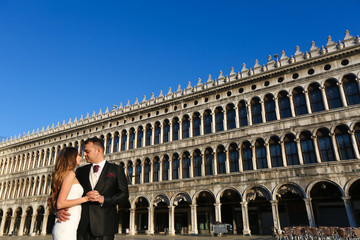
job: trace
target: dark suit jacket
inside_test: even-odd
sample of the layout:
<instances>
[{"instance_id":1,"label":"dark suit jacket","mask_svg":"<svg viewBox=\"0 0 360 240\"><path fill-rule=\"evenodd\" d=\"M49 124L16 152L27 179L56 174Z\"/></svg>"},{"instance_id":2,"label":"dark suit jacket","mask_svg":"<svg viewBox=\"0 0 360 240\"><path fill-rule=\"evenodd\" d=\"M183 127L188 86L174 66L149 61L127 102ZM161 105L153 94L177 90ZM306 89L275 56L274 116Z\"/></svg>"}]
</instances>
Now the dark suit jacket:
<instances>
[{"instance_id":1,"label":"dark suit jacket","mask_svg":"<svg viewBox=\"0 0 360 240\"><path fill-rule=\"evenodd\" d=\"M97 202L87 202L82 204L82 210L81 219L78 228L78 236L84 235L88 229L89 224L93 236L106 236L113 235L117 232L118 224L116 205L127 203L129 195L128 190L127 180L124 173L123 168L118 165L106 161L103 169L94 190L97 190L100 194L104 196L104 202L102 206ZM89 174L91 169L92 163L81 167L76 170L76 176L80 183L84 189L84 197L88 191L92 190L89 178Z\"/></svg>"}]
</instances>

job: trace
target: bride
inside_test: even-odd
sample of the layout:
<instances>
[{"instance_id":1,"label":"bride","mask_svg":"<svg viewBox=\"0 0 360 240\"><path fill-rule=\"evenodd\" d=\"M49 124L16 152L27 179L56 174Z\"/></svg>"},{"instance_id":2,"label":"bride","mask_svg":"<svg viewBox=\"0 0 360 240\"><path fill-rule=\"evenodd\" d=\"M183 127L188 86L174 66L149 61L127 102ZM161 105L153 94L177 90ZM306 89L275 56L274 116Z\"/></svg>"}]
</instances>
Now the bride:
<instances>
[{"instance_id":1,"label":"bride","mask_svg":"<svg viewBox=\"0 0 360 240\"><path fill-rule=\"evenodd\" d=\"M52 176L51 193L48 199L48 205L51 211L55 212L58 209L69 208L69 212L71 215L70 220L63 222L56 221L52 231L53 240L76 240L77 230L81 215L81 204L90 200L86 196L82 197L83 193L83 189L76 177L74 170L78 166L80 165L82 159L79 155L77 149L73 147L65 147L60 152L55 164L55 167Z\"/></svg>"}]
</instances>

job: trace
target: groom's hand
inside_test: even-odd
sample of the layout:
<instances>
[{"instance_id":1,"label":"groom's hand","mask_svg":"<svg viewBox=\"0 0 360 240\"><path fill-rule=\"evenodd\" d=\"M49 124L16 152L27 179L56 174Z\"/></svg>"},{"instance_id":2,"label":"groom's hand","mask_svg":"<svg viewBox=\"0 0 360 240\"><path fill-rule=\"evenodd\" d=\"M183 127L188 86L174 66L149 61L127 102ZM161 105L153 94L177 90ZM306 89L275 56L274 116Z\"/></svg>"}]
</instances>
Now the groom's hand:
<instances>
[{"instance_id":1,"label":"groom's hand","mask_svg":"<svg viewBox=\"0 0 360 240\"><path fill-rule=\"evenodd\" d=\"M71 214L68 212L69 208L65 208L63 209L57 210L56 214L58 218L58 221L61 222L59 223L64 222L70 219L71 218L69 218Z\"/></svg>"},{"instance_id":2,"label":"groom's hand","mask_svg":"<svg viewBox=\"0 0 360 240\"><path fill-rule=\"evenodd\" d=\"M89 191L87 194L87 198L88 197L90 201L95 202L99 202L101 204L105 203L104 202L104 197L101 195L100 195L98 191L94 190L93 191Z\"/></svg>"}]
</instances>

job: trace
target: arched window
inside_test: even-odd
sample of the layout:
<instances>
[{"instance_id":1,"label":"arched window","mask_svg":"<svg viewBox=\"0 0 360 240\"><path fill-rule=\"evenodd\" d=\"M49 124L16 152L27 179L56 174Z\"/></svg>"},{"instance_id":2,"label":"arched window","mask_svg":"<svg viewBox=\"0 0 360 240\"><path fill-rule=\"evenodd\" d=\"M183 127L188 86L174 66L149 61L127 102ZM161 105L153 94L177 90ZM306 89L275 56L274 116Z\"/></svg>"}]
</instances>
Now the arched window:
<instances>
[{"instance_id":1,"label":"arched window","mask_svg":"<svg viewBox=\"0 0 360 240\"><path fill-rule=\"evenodd\" d=\"M339 125L341 126L337 126L334 132L335 132L335 135L339 153L340 157L341 160L354 159L355 157L353 147L349 133L349 129L345 126L343 125Z\"/></svg>"},{"instance_id":2,"label":"arched window","mask_svg":"<svg viewBox=\"0 0 360 240\"><path fill-rule=\"evenodd\" d=\"M265 109L265 113L267 123L268 122L276 120L276 116L275 105L274 96L270 94L267 94L264 99Z\"/></svg>"},{"instance_id":3,"label":"arched window","mask_svg":"<svg viewBox=\"0 0 360 240\"><path fill-rule=\"evenodd\" d=\"M141 183L142 169L141 161L139 158L136 162L136 171L135 184L139 184Z\"/></svg>"},{"instance_id":4,"label":"arched window","mask_svg":"<svg viewBox=\"0 0 360 240\"><path fill-rule=\"evenodd\" d=\"M215 110L215 112L216 132L219 132L224 130L224 116L222 107L217 107Z\"/></svg>"},{"instance_id":5,"label":"arched window","mask_svg":"<svg viewBox=\"0 0 360 240\"><path fill-rule=\"evenodd\" d=\"M135 138L135 130L134 128L130 128L129 133L129 149L133 149L134 148Z\"/></svg>"},{"instance_id":6,"label":"arched window","mask_svg":"<svg viewBox=\"0 0 360 240\"><path fill-rule=\"evenodd\" d=\"M307 132L302 132L300 135L300 140L301 148L303 159L305 164L314 163L316 163L316 157L314 145L312 138L312 136L310 132L306 131Z\"/></svg>"},{"instance_id":7,"label":"arched window","mask_svg":"<svg viewBox=\"0 0 360 240\"><path fill-rule=\"evenodd\" d=\"M320 87L318 83L313 83L309 86L308 91L309 96L312 112L317 112L325 110L321 92Z\"/></svg>"},{"instance_id":8,"label":"arched window","mask_svg":"<svg viewBox=\"0 0 360 240\"><path fill-rule=\"evenodd\" d=\"M217 149L216 153L217 155L217 173L220 174L225 174L226 172L226 155L224 146L220 145Z\"/></svg>"},{"instance_id":9,"label":"arched window","mask_svg":"<svg viewBox=\"0 0 360 240\"><path fill-rule=\"evenodd\" d=\"M199 112L195 112L193 115L193 136L198 136L200 135L201 123L200 113Z\"/></svg>"},{"instance_id":10,"label":"arched window","mask_svg":"<svg viewBox=\"0 0 360 240\"><path fill-rule=\"evenodd\" d=\"M202 169L201 171L202 165L202 158L200 150L195 150L193 155L194 163L194 176L197 177L202 175Z\"/></svg>"},{"instance_id":11,"label":"arched window","mask_svg":"<svg viewBox=\"0 0 360 240\"><path fill-rule=\"evenodd\" d=\"M165 181L169 180L169 159L168 155L164 155L162 162L163 170L162 176L162 180Z\"/></svg>"},{"instance_id":12,"label":"arched window","mask_svg":"<svg viewBox=\"0 0 360 240\"><path fill-rule=\"evenodd\" d=\"M150 159L148 158L146 158L144 162L144 183L149 183L150 181L150 170L151 172Z\"/></svg>"},{"instance_id":13,"label":"arched window","mask_svg":"<svg viewBox=\"0 0 360 240\"><path fill-rule=\"evenodd\" d=\"M229 104L226 106L227 122L227 129L232 129L236 128L236 115L235 111L234 106L233 104Z\"/></svg>"},{"instance_id":14,"label":"arched window","mask_svg":"<svg viewBox=\"0 0 360 240\"><path fill-rule=\"evenodd\" d=\"M316 136L317 134L317 139L321 157L322 162L333 161L335 161L335 157L331 139L330 135L329 130L323 128L318 130Z\"/></svg>"},{"instance_id":15,"label":"arched window","mask_svg":"<svg viewBox=\"0 0 360 240\"><path fill-rule=\"evenodd\" d=\"M127 131L125 130L122 131L121 142L121 151L125 151L126 150L127 142Z\"/></svg>"},{"instance_id":16,"label":"arched window","mask_svg":"<svg viewBox=\"0 0 360 240\"><path fill-rule=\"evenodd\" d=\"M110 154L111 152L112 139L111 134L109 134L107 135L106 148L106 154Z\"/></svg>"},{"instance_id":17,"label":"arched window","mask_svg":"<svg viewBox=\"0 0 360 240\"><path fill-rule=\"evenodd\" d=\"M337 81L333 79L329 79L331 80L327 80L325 84L325 89L329 107L331 109L338 108L343 106L340 96L340 93L338 88Z\"/></svg>"},{"instance_id":18,"label":"arched window","mask_svg":"<svg viewBox=\"0 0 360 240\"><path fill-rule=\"evenodd\" d=\"M304 91L302 88L298 87L294 89L292 93L294 105L296 116L303 115L308 113L306 103Z\"/></svg>"},{"instance_id":19,"label":"arched window","mask_svg":"<svg viewBox=\"0 0 360 240\"><path fill-rule=\"evenodd\" d=\"M146 140L145 138L146 143L145 141L145 146L147 146L151 145L152 141L152 127L150 123L146 125L145 134Z\"/></svg>"},{"instance_id":20,"label":"arched window","mask_svg":"<svg viewBox=\"0 0 360 240\"><path fill-rule=\"evenodd\" d=\"M231 143L229 147L229 154L230 168L230 172L238 172L239 170L239 156L238 147L236 143Z\"/></svg>"},{"instance_id":21,"label":"arched window","mask_svg":"<svg viewBox=\"0 0 360 240\"><path fill-rule=\"evenodd\" d=\"M156 121L158 122L155 122L155 135L154 144L158 144L160 143L160 139L161 129L160 122Z\"/></svg>"},{"instance_id":22,"label":"arched window","mask_svg":"<svg viewBox=\"0 0 360 240\"><path fill-rule=\"evenodd\" d=\"M214 157L213 152L211 148L207 148L205 151L205 176L208 176L213 175L213 163Z\"/></svg>"},{"instance_id":23,"label":"arched window","mask_svg":"<svg viewBox=\"0 0 360 240\"><path fill-rule=\"evenodd\" d=\"M243 126L248 126L247 109L246 104L244 100L240 101L238 107L240 124L241 128Z\"/></svg>"},{"instance_id":24,"label":"arched window","mask_svg":"<svg viewBox=\"0 0 360 240\"><path fill-rule=\"evenodd\" d=\"M206 111L205 109L204 116L204 134L208 134L212 132L212 117L211 112L208 108Z\"/></svg>"},{"instance_id":25,"label":"arched window","mask_svg":"<svg viewBox=\"0 0 360 240\"><path fill-rule=\"evenodd\" d=\"M296 143L295 138L293 134L287 134L284 139L285 149L286 156L287 160L287 164L290 166L291 165L298 165L299 163L298 153Z\"/></svg>"},{"instance_id":26,"label":"arched window","mask_svg":"<svg viewBox=\"0 0 360 240\"><path fill-rule=\"evenodd\" d=\"M165 119L163 123L163 141L164 143L169 142L170 127L169 120L167 119Z\"/></svg>"},{"instance_id":27,"label":"arched window","mask_svg":"<svg viewBox=\"0 0 360 240\"><path fill-rule=\"evenodd\" d=\"M288 93L284 91L281 91L278 95L278 101L280 113L281 120L282 119L288 118L292 116L291 112L290 103L288 95Z\"/></svg>"},{"instance_id":28,"label":"arched window","mask_svg":"<svg viewBox=\"0 0 360 240\"><path fill-rule=\"evenodd\" d=\"M172 122L172 128L173 126L172 132L173 130L173 137L172 135L173 139L172 140L174 141L179 139L179 119L176 117L175 117Z\"/></svg>"},{"instance_id":29,"label":"arched window","mask_svg":"<svg viewBox=\"0 0 360 240\"><path fill-rule=\"evenodd\" d=\"M128 182L131 186L132 182L133 174L133 165L132 161L128 161L127 167L128 169L127 168L128 176Z\"/></svg>"},{"instance_id":30,"label":"arched window","mask_svg":"<svg viewBox=\"0 0 360 240\"><path fill-rule=\"evenodd\" d=\"M154 171L153 174L153 181L155 182L159 182L160 170L160 160L158 156L156 156L153 161L154 161L153 170Z\"/></svg>"},{"instance_id":31,"label":"arched window","mask_svg":"<svg viewBox=\"0 0 360 240\"><path fill-rule=\"evenodd\" d=\"M251 100L251 106L252 120L253 124L263 123L262 122L262 112L260 100L258 97L256 97Z\"/></svg>"},{"instance_id":32,"label":"arched window","mask_svg":"<svg viewBox=\"0 0 360 240\"><path fill-rule=\"evenodd\" d=\"M348 105L350 106L351 105L359 104L360 102L359 86L357 81L353 75L345 75L343 79L343 86L345 93Z\"/></svg>"},{"instance_id":33,"label":"arched window","mask_svg":"<svg viewBox=\"0 0 360 240\"><path fill-rule=\"evenodd\" d=\"M283 165L282 151L281 150L280 139L276 136L274 136L270 138L269 142L270 154L272 167L282 167Z\"/></svg>"},{"instance_id":34,"label":"arched window","mask_svg":"<svg viewBox=\"0 0 360 240\"><path fill-rule=\"evenodd\" d=\"M182 135L183 139L189 138L190 136L190 122L189 117L190 116L187 115L183 116L182 121Z\"/></svg>"},{"instance_id":35,"label":"arched window","mask_svg":"<svg viewBox=\"0 0 360 240\"><path fill-rule=\"evenodd\" d=\"M244 171L249 170L253 170L252 155L252 151L250 142L247 141L243 143L241 147L241 151L243 164L243 169Z\"/></svg>"},{"instance_id":36,"label":"arched window","mask_svg":"<svg viewBox=\"0 0 360 240\"><path fill-rule=\"evenodd\" d=\"M269 168L268 167L266 155L266 152L265 143L263 139L258 139L257 141L256 139L255 147L256 157L257 169Z\"/></svg>"},{"instance_id":37,"label":"arched window","mask_svg":"<svg viewBox=\"0 0 360 240\"><path fill-rule=\"evenodd\" d=\"M175 179L179 179L179 175L180 165L179 155L176 153L174 153L172 159L172 177L173 181Z\"/></svg>"},{"instance_id":38,"label":"arched window","mask_svg":"<svg viewBox=\"0 0 360 240\"><path fill-rule=\"evenodd\" d=\"M360 123L356 123L356 124L354 128L356 141L359 152L360 150Z\"/></svg>"},{"instance_id":39,"label":"arched window","mask_svg":"<svg viewBox=\"0 0 360 240\"><path fill-rule=\"evenodd\" d=\"M137 136L137 146L138 148L143 146L143 144L144 130L142 126L140 126L138 127Z\"/></svg>"},{"instance_id":40,"label":"arched window","mask_svg":"<svg viewBox=\"0 0 360 240\"><path fill-rule=\"evenodd\" d=\"M182 177L185 178L190 178L190 156L189 152L184 152L182 156L183 165L182 163L183 168Z\"/></svg>"}]
</instances>

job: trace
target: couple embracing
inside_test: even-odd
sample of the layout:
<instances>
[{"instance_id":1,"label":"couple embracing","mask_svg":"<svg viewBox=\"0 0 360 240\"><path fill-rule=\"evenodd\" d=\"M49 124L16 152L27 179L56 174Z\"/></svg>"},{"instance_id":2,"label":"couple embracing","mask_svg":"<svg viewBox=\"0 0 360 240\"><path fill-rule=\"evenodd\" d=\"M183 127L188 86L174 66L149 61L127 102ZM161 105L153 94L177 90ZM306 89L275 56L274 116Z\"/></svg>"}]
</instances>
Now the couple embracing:
<instances>
[{"instance_id":1,"label":"couple embracing","mask_svg":"<svg viewBox=\"0 0 360 240\"><path fill-rule=\"evenodd\" d=\"M118 165L107 162L104 158L104 145L100 139L94 137L85 141L84 156L89 164L75 169L81 162L81 158L76 148L70 147L66 147L60 151L55 164L55 168L52 177L51 195L48 200L48 204L51 210L56 211L58 218L53 228L52 235L54 240L113 240L118 227L118 222L116 205L123 204L128 202L128 190L127 181L123 169Z\"/></svg>"}]
</instances>

